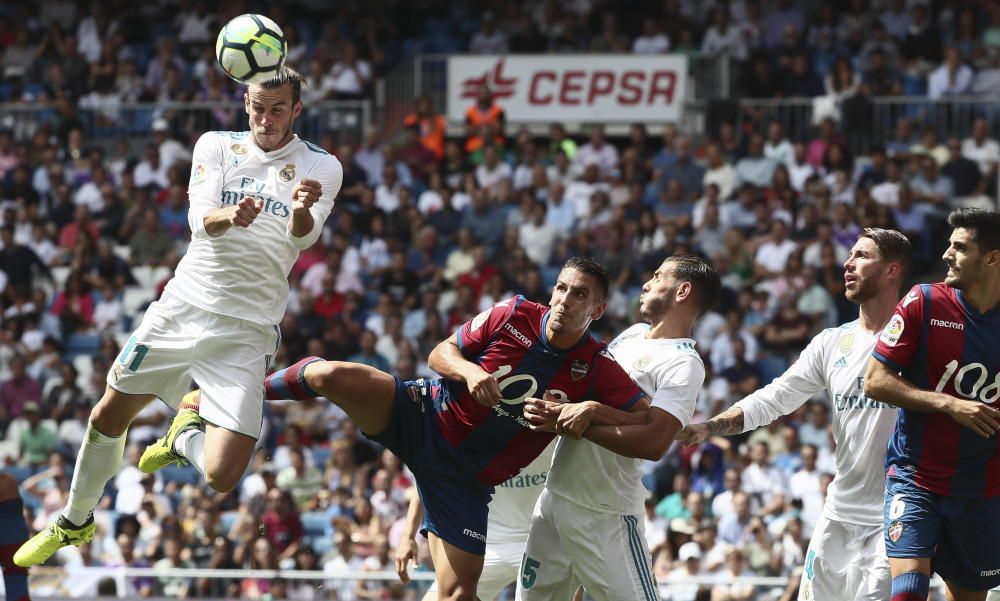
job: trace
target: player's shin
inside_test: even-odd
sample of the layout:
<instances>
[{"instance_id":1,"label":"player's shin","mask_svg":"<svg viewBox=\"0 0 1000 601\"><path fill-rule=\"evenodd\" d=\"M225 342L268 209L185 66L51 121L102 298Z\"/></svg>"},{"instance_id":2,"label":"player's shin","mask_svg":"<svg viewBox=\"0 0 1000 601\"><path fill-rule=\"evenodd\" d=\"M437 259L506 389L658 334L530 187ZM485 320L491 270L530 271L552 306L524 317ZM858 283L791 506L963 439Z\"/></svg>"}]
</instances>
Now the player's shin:
<instances>
[{"instance_id":1,"label":"player's shin","mask_svg":"<svg viewBox=\"0 0 1000 601\"><path fill-rule=\"evenodd\" d=\"M78 456L66 507L63 511L63 516L75 526L83 525L89 519L101 496L108 481L118 474L124 452L127 432L117 437L106 436L95 429L91 423L88 428Z\"/></svg>"},{"instance_id":2,"label":"player's shin","mask_svg":"<svg viewBox=\"0 0 1000 601\"><path fill-rule=\"evenodd\" d=\"M305 371L310 364L324 360L319 357L312 356L303 359L284 369L276 371L265 379L265 399L270 400L305 400L323 396L311 388L306 380Z\"/></svg>"},{"instance_id":3,"label":"player's shin","mask_svg":"<svg viewBox=\"0 0 1000 601\"><path fill-rule=\"evenodd\" d=\"M20 498L0 502L0 569L2 569L7 599L14 601L22 601L29 598L28 587L27 570L14 564L13 559L14 552L28 539L28 532L24 519L22 502Z\"/></svg>"},{"instance_id":4,"label":"player's shin","mask_svg":"<svg viewBox=\"0 0 1000 601\"><path fill-rule=\"evenodd\" d=\"M907 572L897 576L892 579L892 591L891 601L927 601L929 590L929 575L921 572Z\"/></svg>"}]
</instances>

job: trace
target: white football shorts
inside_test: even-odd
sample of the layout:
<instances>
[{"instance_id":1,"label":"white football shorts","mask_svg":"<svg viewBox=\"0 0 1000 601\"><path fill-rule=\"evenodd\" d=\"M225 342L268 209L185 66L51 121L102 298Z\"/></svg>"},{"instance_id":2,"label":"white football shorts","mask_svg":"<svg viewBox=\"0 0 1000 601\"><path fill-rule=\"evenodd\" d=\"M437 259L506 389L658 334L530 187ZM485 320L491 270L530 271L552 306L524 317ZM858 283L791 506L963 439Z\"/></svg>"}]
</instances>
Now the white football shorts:
<instances>
[{"instance_id":1,"label":"white football shorts","mask_svg":"<svg viewBox=\"0 0 1000 601\"><path fill-rule=\"evenodd\" d=\"M643 516L602 513L583 507L551 493L545 489L536 505L517 587L517 600L522 601L566 601L572 598L578 586L583 585L590 597L597 601L659 601L659 596L652 569L652 559L646 543Z\"/></svg>"},{"instance_id":2,"label":"white football shorts","mask_svg":"<svg viewBox=\"0 0 1000 601\"><path fill-rule=\"evenodd\" d=\"M817 521L807 552L798 595L798 601L820 601L828 599L843 599L847 601L880 601L891 598L891 578L885 546L882 524L867 526L830 520L822 515Z\"/></svg>"},{"instance_id":3,"label":"white football shorts","mask_svg":"<svg viewBox=\"0 0 1000 601\"><path fill-rule=\"evenodd\" d=\"M521 561L525 550L526 541L515 542L493 543L488 541L485 550L483 570L477 585L476 596L482 601L495 601L506 587L515 582L520 570ZM432 592L438 592L438 585L436 580L427 591Z\"/></svg>"},{"instance_id":4,"label":"white football shorts","mask_svg":"<svg viewBox=\"0 0 1000 601\"><path fill-rule=\"evenodd\" d=\"M127 394L152 394L175 409L189 389L192 378L201 390L200 416L211 424L255 438L259 437L262 424L264 395L263 382L272 357L280 344L280 331L277 326L263 325L202 310L165 293L160 300L152 303L109 371L106 382L114 389Z\"/></svg>"}]
</instances>

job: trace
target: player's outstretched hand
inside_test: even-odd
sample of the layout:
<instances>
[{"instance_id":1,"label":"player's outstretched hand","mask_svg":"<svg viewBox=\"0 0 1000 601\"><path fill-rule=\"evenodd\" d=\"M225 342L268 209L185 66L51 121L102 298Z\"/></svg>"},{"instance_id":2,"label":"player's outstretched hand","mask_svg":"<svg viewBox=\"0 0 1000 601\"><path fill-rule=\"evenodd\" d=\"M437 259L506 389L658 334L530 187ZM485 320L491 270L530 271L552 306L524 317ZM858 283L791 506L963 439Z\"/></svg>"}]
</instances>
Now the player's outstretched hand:
<instances>
[{"instance_id":1,"label":"player's outstretched hand","mask_svg":"<svg viewBox=\"0 0 1000 601\"><path fill-rule=\"evenodd\" d=\"M1000 411L987 403L953 398L949 408L949 413L954 420L985 438L993 436L1000 427Z\"/></svg>"},{"instance_id":2,"label":"player's outstretched hand","mask_svg":"<svg viewBox=\"0 0 1000 601\"><path fill-rule=\"evenodd\" d=\"M303 179L294 186L291 193L291 205L293 210L308 209L320 199L322 192L322 186L317 180L309 179Z\"/></svg>"},{"instance_id":3,"label":"player's outstretched hand","mask_svg":"<svg viewBox=\"0 0 1000 601\"><path fill-rule=\"evenodd\" d=\"M501 396L499 385L496 379L491 375L482 370L477 368L470 373L466 374L466 385L470 393L477 402L486 407L492 407L500 400Z\"/></svg>"},{"instance_id":4,"label":"player's outstretched hand","mask_svg":"<svg viewBox=\"0 0 1000 601\"><path fill-rule=\"evenodd\" d=\"M559 404L555 397L546 392L544 396L546 402L558 404L559 413L556 422L556 433L575 439L580 439L584 434L591 424L593 415L591 402L577 403L565 403Z\"/></svg>"},{"instance_id":5,"label":"player's outstretched hand","mask_svg":"<svg viewBox=\"0 0 1000 601\"><path fill-rule=\"evenodd\" d=\"M262 210L264 203L263 199L247 196L240 200L234 207L233 213L230 217L230 223L235 226L246 228L250 226Z\"/></svg>"},{"instance_id":6,"label":"player's outstretched hand","mask_svg":"<svg viewBox=\"0 0 1000 601\"><path fill-rule=\"evenodd\" d=\"M706 424L702 423L693 423L683 428L680 433L676 436L675 440L681 443L685 446L690 446L701 443L708 439L710 433Z\"/></svg>"},{"instance_id":7,"label":"player's outstretched hand","mask_svg":"<svg viewBox=\"0 0 1000 601\"><path fill-rule=\"evenodd\" d=\"M527 398L523 412L525 417L530 424L529 428L536 431L541 431L555 433L559 434L557 423L560 414L561 404L552 400L547 399Z\"/></svg>"},{"instance_id":8,"label":"player's outstretched hand","mask_svg":"<svg viewBox=\"0 0 1000 601\"><path fill-rule=\"evenodd\" d=\"M417 550L417 545L412 537L407 540L402 540L397 548L395 559L395 564L397 573L402 583L407 584L410 580L408 572L408 567L411 562L416 566Z\"/></svg>"}]
</instances>

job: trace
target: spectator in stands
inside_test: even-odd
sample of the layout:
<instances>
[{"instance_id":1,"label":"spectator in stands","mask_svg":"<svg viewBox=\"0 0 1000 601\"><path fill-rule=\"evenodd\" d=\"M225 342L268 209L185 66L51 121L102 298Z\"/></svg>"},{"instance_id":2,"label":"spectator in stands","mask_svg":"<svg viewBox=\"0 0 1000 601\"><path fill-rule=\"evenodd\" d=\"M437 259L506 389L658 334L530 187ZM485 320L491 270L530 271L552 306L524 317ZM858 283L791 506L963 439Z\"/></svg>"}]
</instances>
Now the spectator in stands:
<instances>
[{"instance_id":1,"label":"spectator in stands","mask_svg":"<svg viewBox=\"0 0 1000 601\"><path fill-rule=\"evenodd\" d=\"M992 190L998 171L1000 165L1000 143L989 137L989 125L985 118L978 118L973 122L971 136L962 142L961 152L964 157L977 163L981 175L989 184Z\"/></svg>"},{"instance_id":2,"label":"spectator in stands","mask_svg":"<svg viewBox=\"0 0 1000 601\"><path fill-rule=\"evenodd\" d=\"M719 540L735 547L742 547L746 542L750 533L749 527L753 518L751 511L751 498L746 492L738 491L733 494L732 499L733 509L731 513L721 514L719 518Z\"/></svg>"},{"instance_id":3,"label":"spectator in stands","mask_svg":"<svg viewBox=\"0 0 1000 601\"><path fill-rule=\"evenodd\" d=\"M957 138L952 137L948 141L949 159L941 169L941 173L953 182L955 196L961 198L971 195L975 191L980 179L980 171L977 163L964 156L962 148L962 142Z\"/></svg>"},{"instance_id":4,"label":"spectator in stands","mask_svg":"<svg viewBox=\"0 0 1000 601\"><path fill-rule=\"evenodd\" d=\"M636 54L660 54L665 53L670 49L671 41L667 35L663 32L657 19L651 16L643 17L641 33L634 41L632 47L632 52Z\"/></svg>"},{"instance_id":5,"label":"spectator in stands","mask_svg":"<svg viewBox=\"0 0 1000 601\"><path fill-rule=\"evenodd\" d=\"M26 426L21 431L18 441L18 447L20 451L20 464L36 469L47 462L50 454L58 448L59 441L55 433L46 425L42 423L41 409L37 401L29 400L23 403L23 415L26 421Z\"/></svg>"},{"instance_id":6,"label":"spectator in stands","mask_svg":"<svg viewBox=\"0 0 1000 601\"><path fill-rule=\"evenodd\" d=\"M603 125L597 124L590 129L589 141L578 149L575 160L577 170L581 171L586 167L592 164L596 164L600 171L601 178L606 180L610 178L616 173L619 162L619 153L614 144L607 142Z\"/></svg>"},{"instance_id":7,"label":"spectator in stands","mask_svg":"<svg viewBox=\"0 0 1000 601\"><path fill-rule=\"evenodd\" d=\"M927 81L928 97L932 99L938 99L948 96L961 96L969 93L975 76L973 70L963 62L961 55L956 47L950 46L944 52L944 62L930 73Z\"/></svg>"},{"instance_id":8,"label":"spectator in stands","mask_svg":"<svg viewBox=\"0 0 1000 601\"><path fill-rule=\"evenodd\" d=\"M424 95L417 99L415 112L407 116L404 120L404 126L412 128L417 128L421 145L433 154L437 161L443 160L445 153L445 143L446 123L444 117L436 113L431 103L429 96Z\"/></svg>"},{"instance_id":9,"label":"spectator in stands","mask_svg":"<svg viewBox=\"0 0 1000 601\"><path fill-rule=\"evenodd\" d=\"M464 147L466 153L471 154L481 150L485 145L491 143L501 147L505 144L504 132L506 125L506 119L504 111L494 101L491 90L484 83L478 91L476 103L468 108L465 113L466 139Z\"/></svg>"},{"instance_id":10,"label":"spectator in stands","mask_svg":"<svg viewBox=\"0 0 1000 601\"><path fill-rule=\"evenodd\" d=\"M331 79L330 88L334 98L350 100L362 98L368 94L373 74L371 64L359 58L357 48L353 42L345 42L341 48L336 61L333 65L330 72Z\"/></svg>"},{"instance_id":11,"label":"spectator in stands","mask_svg":"<svg viewBox=\"0 0 1000 601\"><path fill-rule=\"evenodd\" d=\"M697 542L692 541L682 545L678 552L676 566L667 573L658 575L664 584L659 587L662 599L670 601L694 601L704 597L705 591L701 585L691 583L692 577L702 576L702 552Z\"/></svg>"},{"instance_id":12,"label":"spectator in stands","mask_svg":"<svg viewBox=\"0 0 1000 601\"><path fill-rule=\"evenodd\" d=\"M483 15L481 23L482 27L472 38L469 45L470 51L477 54L504 54L508 51L507 37L505 33L497 28L497 24L493 14L488 12Z\"/></svg>"},{"instance_id":13,"label":"spectator in stands","mask_svg":"<svg viewBox=\"0 0 1000 601\"><path fill-rule=\"evenodd\" d=\"M629 46L627 37L619 31L617 16L611 12L607 12L601 16L601 28L600 33L591 40L589 50L596 53L615 53L622 54L628 52Z\"/></svg>"}]
</instances>

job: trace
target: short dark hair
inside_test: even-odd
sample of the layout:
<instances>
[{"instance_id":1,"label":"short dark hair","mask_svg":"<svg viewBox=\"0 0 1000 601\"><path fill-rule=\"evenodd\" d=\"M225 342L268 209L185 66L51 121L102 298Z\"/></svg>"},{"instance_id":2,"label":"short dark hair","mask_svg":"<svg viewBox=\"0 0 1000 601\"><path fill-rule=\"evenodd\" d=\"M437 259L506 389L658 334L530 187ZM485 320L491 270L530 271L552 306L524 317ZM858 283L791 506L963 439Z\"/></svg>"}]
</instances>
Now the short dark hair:
<instances>
[{"instance_id":1,"label":"short dark hair","mask_svg":"<svg viewBox=\"0 0 1000 601\"><path fill-rule=\"evenodd\" d=\"M968 229L973 231L972 239L986 252L1000 250L1000 212L978 209L963 208L953 211L948 218L948 223L954 228Z\"/></svg>"},{"instance_id":2,"label":"short dark hair","mask_svg":"<svg viewBox=\"0 0 1000 601\"><path fill-rule=\"evenodd\" d=\"M302 88L308 85L304 76L295 70L287 66L283 66L273 77L258 84L265 89L274 89L279 88L287 84L291 86L292 94L292 103L294 104L300 100Z\"/></svg>"},{"instance_id":3,"label":"short dark hair","mask_svg":"<svg viewBox=\"0 0 1000 601\"><path fill-rule=\"evenodd\" d=\"M600 263L592 259L580 257L572 257L563 264L563 269L573 269L592 276L598 281L598 288L601 294L601 299L608 297L610 286L610 279L606 270Z\"/></svg>"},{"instance_id":4,"label":"short dark hair","mask_svg":"<svg viewBox=\"0 0 1000 601\"><path fill-rule=\"evenodd\" d=\"M722 286L720 277L714 265L705 259L694 255L675 255L667 258L664 262L673 265L673 275L676 280L688 282L692 284L694 298L697 304L699 316L711 310L718 304Z\"/></svg>"},{"instance_id":5,"label":"short dark hair","mask_svg":"<svg viewBox=\"0 0 1000 601\"><path fill-rule=\"evenodd\" d=\"M867 238L873 241L886 261L900 263L904 275L907 271L912 257L912 246L908 238L899 231L874 227L868 227L863 230L857 239Z\"/></svg>"}]
</instances>

